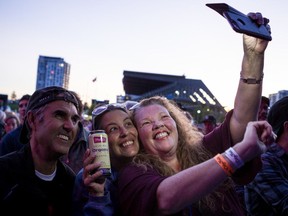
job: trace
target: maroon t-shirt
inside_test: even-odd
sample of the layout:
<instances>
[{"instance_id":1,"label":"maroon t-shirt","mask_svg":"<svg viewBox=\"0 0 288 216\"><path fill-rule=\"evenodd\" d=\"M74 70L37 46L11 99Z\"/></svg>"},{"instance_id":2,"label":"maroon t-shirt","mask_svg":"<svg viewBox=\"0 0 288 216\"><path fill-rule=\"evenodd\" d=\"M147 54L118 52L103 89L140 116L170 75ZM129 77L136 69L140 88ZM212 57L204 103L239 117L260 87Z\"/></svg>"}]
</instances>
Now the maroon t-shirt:
<instances>
[{"instance_id":1,"label":"maroon t-shirt","mask_svg":"<svg viewBox=\"0 0 288 216\"><path fill-rule=\"evenodd\" d=\"M148 167L146 171L142 167L138 167L134 165L130 165L122 169L119 176L119 202L123 215L138 216L151 216L156 215L157 205L157 196L156 194L158 186L166 177L160 175L154 170ZM231 138L229 126L229 122L232 114L230 111L226 116L224 122L211 133L205 136L202 143L211 151L214 153L221 153L231 146ZM225 205L226 209L230 209L229 212L220 211L212 215L231 216L243 216L245 215L244 211L239 202L238 196L233 188L221 193L225 193L224 203L219 200L219 203L215 203L216 206L220 206ZM256 170L254 169L242 167L242 170L246 171L247 176L256 174ZM246 180L246 176L238 176L235 172L235 179L240 182L244 179L244 183ZM197 210L193 209L193 216L198 215ZM186 215L183 211L176 214L172 215Z\"/></svg>"}]
</instances>

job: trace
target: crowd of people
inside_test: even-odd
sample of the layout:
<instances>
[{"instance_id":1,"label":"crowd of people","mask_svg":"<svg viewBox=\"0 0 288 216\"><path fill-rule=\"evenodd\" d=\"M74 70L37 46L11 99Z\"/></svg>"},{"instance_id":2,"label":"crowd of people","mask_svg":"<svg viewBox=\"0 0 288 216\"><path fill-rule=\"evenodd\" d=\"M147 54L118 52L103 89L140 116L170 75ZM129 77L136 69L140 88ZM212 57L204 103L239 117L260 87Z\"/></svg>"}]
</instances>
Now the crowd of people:
<instances>
[{"instance_id":1,"label":"crowd of people","mask_svg":"<svg viewBox=\"0 0 288 216\"><path fill-rule=\"evenodd\" d=\"M19 99L18 106L18 115L15 115L18 117L19 121L16 127L10 133L4 132L8 134L2 137L1 136L0 155L0 156L14 151L20 149L23 145L20 140L19 137L24 121L26 110L30 97L30 95L29 94L25 94ZM6 123L6 115L5 113L4 124L5 125Z\"/></svg>"},{"instance_id":2,"label":"crowd of people","mask_svg":"<svg viewBox=\"0 0 288 216\"><path fill-rule=\"evenodd\" d=\"M88 138L90 130L82 122L83 105L80 96L74 91L54 86L37 90L31 95L24 95L19 101L19 116L10 113L3 116L3 125L8 131L4 133L0 143L0 207L1 215L41 215L45 216L72 215L76 216L105 215L129 216L172 215L213 215L220 216L231 215L235 216L254 215L288 215L287 183L288 177L288 97L281 99L269 109L269 99L262 96L262 84L264 64L264 56L268 41L243 34L244 54L239 82L234 102L234 108L228 112L223 122L217 123L215 116L209 115L202 120L205 130L201 130L192 122L191 117L174 102L163 96L154 96L138 101L128 101L124 103L102 104L96 106L92 113L92 123L91 130L104 130L108 137L111 166L111 174L105 177L100 162L95 162L96 154L90 150ZM250 18L258 25L267 25L269 21L259 13L249 13Z\"/></svg>"}]
</instances>

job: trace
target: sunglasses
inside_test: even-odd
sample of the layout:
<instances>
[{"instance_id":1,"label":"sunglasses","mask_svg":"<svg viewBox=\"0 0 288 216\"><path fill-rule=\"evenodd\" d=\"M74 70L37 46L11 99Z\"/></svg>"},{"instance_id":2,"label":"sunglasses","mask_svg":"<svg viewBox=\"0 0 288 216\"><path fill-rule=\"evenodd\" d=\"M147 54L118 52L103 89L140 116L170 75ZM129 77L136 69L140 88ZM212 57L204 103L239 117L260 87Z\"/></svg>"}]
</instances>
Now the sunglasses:
<instances>
[{"instance_id":1,"label":"sunglasses","mask_svg":"<svg viewBox=\"0 0 288 216\"><path fill-rule=\"evenodd\" d=\"M121 109L125 111L127 111L126 107L124 103L123 104L119 103L110 103L112 104L107 104L101 105L95 108L92 112L92 116L95 117L96 117L107 111L110 111L116 109Z\"/></svg>"},{"instance_id":2,"label":"sunglasses","mask_svg":"<svg viewBox=\"0 0 288 216\"><path fill-rule=\"evenodd\" d=\"M126 109L130 111L138 107L139 106L139 102L135 101L126 101L125 103Z\"/></svg>"}]
</instances>

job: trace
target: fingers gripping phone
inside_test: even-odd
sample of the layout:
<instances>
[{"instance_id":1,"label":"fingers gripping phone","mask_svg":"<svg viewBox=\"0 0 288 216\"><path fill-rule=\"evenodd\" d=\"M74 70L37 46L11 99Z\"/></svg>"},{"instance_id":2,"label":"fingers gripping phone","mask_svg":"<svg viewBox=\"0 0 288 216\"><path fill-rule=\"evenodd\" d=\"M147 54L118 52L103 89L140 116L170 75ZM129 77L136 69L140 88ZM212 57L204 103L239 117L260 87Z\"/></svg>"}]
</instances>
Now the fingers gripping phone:
<instances>
[{"instance_id":1,"label":"fingers gripping phone","mask_svg":"<svg viewBox=\"0 0 288 216\"><path fill-rule=\"evenodd\" d=\"M252 20L246 15L235 9L227 4L223 3L211 3L205 5L216 11L225 18L226 18L233 30L239 33L243 33L248 35L266 40L271 41L272 39L271 35L269 31L266 27L265 25L259 25Z\"/></svg>"}]
</instances>

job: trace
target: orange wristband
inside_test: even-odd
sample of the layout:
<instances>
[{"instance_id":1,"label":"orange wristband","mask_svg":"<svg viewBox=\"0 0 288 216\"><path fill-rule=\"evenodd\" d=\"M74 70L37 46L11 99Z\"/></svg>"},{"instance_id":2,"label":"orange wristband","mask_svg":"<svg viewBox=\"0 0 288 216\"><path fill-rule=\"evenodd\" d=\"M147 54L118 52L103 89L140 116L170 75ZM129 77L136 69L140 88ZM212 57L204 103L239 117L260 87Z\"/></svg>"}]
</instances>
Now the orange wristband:
<instances>
[{"instance_id":1,"label":"orange wristband","mask_svg":"<svg viewBox=\"0 0 288 216\"><path fill-rule=\"evenodd\" d=\"M231 176L234 172L233 168L230 165L227 161L221 154L217 154L214 158L221 168L225 171L228 176Z\"/></svg>"}]
</instances>

